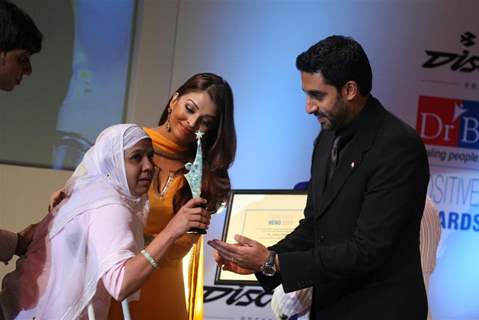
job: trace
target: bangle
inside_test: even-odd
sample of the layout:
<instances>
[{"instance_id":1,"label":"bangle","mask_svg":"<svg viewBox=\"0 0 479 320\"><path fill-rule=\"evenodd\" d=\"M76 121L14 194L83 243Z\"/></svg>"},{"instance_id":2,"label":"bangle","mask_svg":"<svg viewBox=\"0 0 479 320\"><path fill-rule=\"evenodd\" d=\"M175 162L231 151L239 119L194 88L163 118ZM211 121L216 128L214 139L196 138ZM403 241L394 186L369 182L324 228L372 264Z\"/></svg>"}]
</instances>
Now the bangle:
<instances>
[{"instance_id":1,"label":"bangle","mask_svg":"<svg viewBox=\"0 0 479 320\"><path fill-rule=\"evenodd\" d=\"M142 251L141 249L141 253L146 259L153 268L156 269L158 268L158 264L155 260L147 251L143 249Z\"/></svg>"}]
</instances>

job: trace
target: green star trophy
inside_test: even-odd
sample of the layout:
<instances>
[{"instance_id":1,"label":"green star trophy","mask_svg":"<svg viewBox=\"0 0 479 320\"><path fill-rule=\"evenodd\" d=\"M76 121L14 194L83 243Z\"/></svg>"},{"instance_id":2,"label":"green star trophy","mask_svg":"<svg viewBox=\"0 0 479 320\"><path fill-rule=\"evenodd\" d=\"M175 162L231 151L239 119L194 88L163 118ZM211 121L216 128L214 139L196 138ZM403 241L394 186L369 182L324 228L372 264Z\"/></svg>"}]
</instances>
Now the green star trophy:
<instances>
[{"instance_id":1,"label":"green star trophy","mask_svg":"<svg viewBox=\"0 0 479 320\"><path fill-rule=\"evenodd\" d=\"M202 176L202 172L203 166L201 139L204 134L205 133L198 130L195 134L196 134L197 144L197 149L195 158L193 163L189 162L185 164L185 168L189 172L184 175L190 187L193 199L194 198L200 197L201 193ZM193 228L188 231L188 233L193 234L206 234L206 230L199 228Z\"/></svg>"}]
</instances>

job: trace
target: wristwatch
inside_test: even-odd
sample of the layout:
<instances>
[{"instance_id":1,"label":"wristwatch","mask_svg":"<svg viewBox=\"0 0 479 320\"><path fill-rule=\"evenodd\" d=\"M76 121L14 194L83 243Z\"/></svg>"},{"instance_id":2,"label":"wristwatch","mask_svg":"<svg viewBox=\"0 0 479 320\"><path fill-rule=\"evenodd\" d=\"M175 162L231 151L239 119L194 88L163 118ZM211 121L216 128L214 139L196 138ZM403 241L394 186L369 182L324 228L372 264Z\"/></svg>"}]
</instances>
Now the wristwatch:
<instances>
[{"instance_id":1,"label":"wristwatch","mask_svg":"<svg viewBox=\"0 0 479 320\"><path fill-rule=\"evenodd\" d=\"M270 253L266 261L261 267L261 269L260 269L263 274L264 275L270 277L274 276L276 274L275 263L276 252L271 250L270 249Z\"/></svg>"}]
</instances>

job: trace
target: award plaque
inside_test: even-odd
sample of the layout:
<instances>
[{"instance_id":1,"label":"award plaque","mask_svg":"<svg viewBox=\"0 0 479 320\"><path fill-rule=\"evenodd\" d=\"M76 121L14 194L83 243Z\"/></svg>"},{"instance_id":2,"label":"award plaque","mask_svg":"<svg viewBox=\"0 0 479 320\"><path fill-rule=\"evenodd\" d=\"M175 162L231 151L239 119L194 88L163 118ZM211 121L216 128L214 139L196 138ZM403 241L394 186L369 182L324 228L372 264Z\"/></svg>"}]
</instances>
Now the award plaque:
<instances>
[{"instance_id":1,"label":"award plaque","mask_svg":"<svg viewBox=\"0 0 479 320\"><path fill-rule=\"evenodd\" d=\"M276 190L232 190L226 212L225 223L222 236L222 240L228 243L236 243L234 237L237 233L257 241L266 246L270 246L276 243L294 230L304 216L303 212L306 205L306 201L307 195L306 191ZM215 284L258 285L255 275L239 275L232 272L226 271L218 267L216 273L215 280Z\"/></svg>"}]
</instances>

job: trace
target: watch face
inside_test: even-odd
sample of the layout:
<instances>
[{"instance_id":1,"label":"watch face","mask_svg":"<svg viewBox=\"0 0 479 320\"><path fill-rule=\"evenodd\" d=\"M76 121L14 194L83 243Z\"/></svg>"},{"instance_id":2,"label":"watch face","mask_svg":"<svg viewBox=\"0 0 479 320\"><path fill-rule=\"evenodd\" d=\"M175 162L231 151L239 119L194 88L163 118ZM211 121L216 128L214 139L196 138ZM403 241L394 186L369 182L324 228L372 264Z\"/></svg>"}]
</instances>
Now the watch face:
<instances>
[{"instance_id":1,"label":"watch face","mask_svg":"<svg viewBox=\"0 0 479 320\"><path fill-rule=\"evenodd\" d=\"M265 276L270 276L270 277L275 275L276 271L273 267L269 266L264 266L262 272Z\"/></svg>"}]
</instances>

